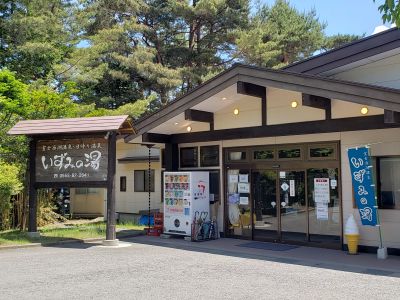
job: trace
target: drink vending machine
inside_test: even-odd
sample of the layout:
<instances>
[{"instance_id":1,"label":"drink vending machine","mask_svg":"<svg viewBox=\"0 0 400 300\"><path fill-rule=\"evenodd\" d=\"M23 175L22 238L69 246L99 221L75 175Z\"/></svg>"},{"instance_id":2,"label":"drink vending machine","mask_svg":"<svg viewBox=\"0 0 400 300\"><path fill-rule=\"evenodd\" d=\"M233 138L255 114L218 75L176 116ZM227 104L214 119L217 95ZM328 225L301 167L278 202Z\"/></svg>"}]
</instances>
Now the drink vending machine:
<instances>
[{"instance_id":1,"label":"drink vending machine","mask_svg":"<svg viewBox=\"0 0 400 300\"><path fill-rule=\"evenodd\" d=\"M163 183L164 195L164 233L188 236L191 236L191 225L195 217L197 218L201 218L205 221L209 221L209 172L199 171L192 172L164 172L164 179Z\"/></svg>"}]
</instances>

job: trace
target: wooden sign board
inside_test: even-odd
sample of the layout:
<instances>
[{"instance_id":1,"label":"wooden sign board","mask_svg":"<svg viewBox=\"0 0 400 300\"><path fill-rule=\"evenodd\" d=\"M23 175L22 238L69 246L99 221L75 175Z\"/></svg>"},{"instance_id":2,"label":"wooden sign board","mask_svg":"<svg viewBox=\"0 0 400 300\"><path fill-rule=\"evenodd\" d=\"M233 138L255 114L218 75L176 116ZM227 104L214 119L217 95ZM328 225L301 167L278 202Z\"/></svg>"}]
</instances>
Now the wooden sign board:
<instances>
[{"instance_id":1,"label":"wooden sign board","mask_svg":"<svg viewBox=\"0 0 400 300\"><path fill-rule=\"evenodd\" d=\"M47 182L51 183L62 182L86 182L84 181L96 182L107 181L108 161L108 141L104 138L95 137L93 138L80 138L53 140L38 140L36 148L36 182Z\"/></svg>"}]
</instances>

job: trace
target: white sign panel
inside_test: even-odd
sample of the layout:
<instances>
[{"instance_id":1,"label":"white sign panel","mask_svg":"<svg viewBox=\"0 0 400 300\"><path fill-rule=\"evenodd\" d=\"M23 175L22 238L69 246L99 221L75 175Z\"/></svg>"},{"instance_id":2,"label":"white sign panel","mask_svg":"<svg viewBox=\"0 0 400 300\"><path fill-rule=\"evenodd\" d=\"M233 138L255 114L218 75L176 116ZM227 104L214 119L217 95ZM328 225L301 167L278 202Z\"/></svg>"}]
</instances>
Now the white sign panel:
<instances>
[{"instance_id":1,"label":"white sign panel","mask_svg":"<svg viewBox=\"0 0 400 300\"><path fill-rule=\"evenodd\" d=\"M239 174L239 182L244 183L248 183L248 174Z\"/></svg>"},{"instance_id":2,"label":"white sign panel","mask_svg":"<svg viewBox=\"0 0 400 300\"><path fill-rule=\"evenodd\" d=\"M317 220L328 220L329 216L328 215L328 204L326 203L317 203L316 208L316 214Z\"/></svg>"},{"instance_id":3,"label":"white sign panel","mask_svg":"<svg viewBox=\"0 0 400 300\"><path fill-rule=\"evenodd\" d=\"M248 205L249 203L249 198L247 197L240 197L240 204L243 205Z\"/></svg>"},{"instance_id":4,"label":"white sign panel","mask_svg":"<svg viewBox=\"0 0 400 300\"><path fill-rule=\"evenodd\" d=\"M290 192L290 197L294 197L295 195L295 180L290 180L289 184L290 186L290 190L289 188Z\"/></svg>"},{"instance_id":5,"label":"white sign panel","mask_svg":"<svg viewBox=\"0 0 400 300\"><path fill-rule=\"evenodd\" d=\"M287 191L289 187L289 186L285 181L281 186L281 187L283 191Z\"/></svg>"},{"instance_id":6,"label":"white sign panel","mask_svg":"<svg viewBox=\"0 0 400 300\"><path fill-rule=\"evenodd\" d=\"M250 191L250 187L249 183L238 183L238 192L241 193L249 193Z\"/></svg>"},{"instance_id":7,"label":"white sign panel","mask_svg":"<svg viewBox=\"0 0 400 300\"><path fill-rule=\"evenodd\" d=\"M229 183L237 183L238 181L238 175L229 175Z\"/></svg>"},{"instance_id":8,"label":"white sign panel","mask_svg":"<svg viewBox=\"0 0 400 300\"><path fill-rule=\"evenodd\" d=\"M317 203L329 203L330 201L330 195L329 178L314 178L314 201Z\"/></svg>"}]
</instances>

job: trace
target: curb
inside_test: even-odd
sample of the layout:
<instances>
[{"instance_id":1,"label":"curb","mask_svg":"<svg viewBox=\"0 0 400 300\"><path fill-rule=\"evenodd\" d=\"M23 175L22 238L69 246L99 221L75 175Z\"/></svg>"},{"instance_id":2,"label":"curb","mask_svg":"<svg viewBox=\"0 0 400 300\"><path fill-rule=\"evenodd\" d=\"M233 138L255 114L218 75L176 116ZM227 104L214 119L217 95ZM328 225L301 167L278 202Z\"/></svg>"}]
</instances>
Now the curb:
<instances>
[{"instance_id":1,"label":"curb","mask_svg":"<svg viewBox=\"0 0 400 300\"><path fill-rule=\"evenodd\" d=\"M77 243L84 243L82 244L89 243L100 242L104 240L105 240L105 236L104 238L97 238L75 239L70 239L62 240L57 242L43 243L45 244L39 243L33 243L18 245L10 245L0 246L0 251L3 250L20 249L27 248L44 247L48 247L66 244ZM145 234L145 230L141 231L137 231L118 235L116 236L121 239L123 238L127 238L140 236Z\"/></svg>"}]
</instances>

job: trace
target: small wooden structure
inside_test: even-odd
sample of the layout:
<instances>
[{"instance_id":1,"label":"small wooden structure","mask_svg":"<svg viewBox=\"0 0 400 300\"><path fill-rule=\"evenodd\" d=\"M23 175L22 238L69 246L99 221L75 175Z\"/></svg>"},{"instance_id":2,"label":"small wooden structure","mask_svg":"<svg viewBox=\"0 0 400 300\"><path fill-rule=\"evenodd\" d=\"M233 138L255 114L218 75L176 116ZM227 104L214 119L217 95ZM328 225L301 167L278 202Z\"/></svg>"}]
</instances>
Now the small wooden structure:
<instances>
[{"instance_id":1,"label":"small wooden structure","mask_svg":"<svg viewBox=\"0 0 400 300\"><path fill-rule=\"evenodd\" d=\"M34 120L20 121L7 133L11 135L25 135L30 137L29 150L29 221L28 230L31 235L37 234L37 188L84 187L99 187L107 189L107 218L106 241L116 241L115 198L116 145L117 134L132 134L134 131L127 115L122 116L115 116L84 118Z\"/></svg>"}]
</instances>

